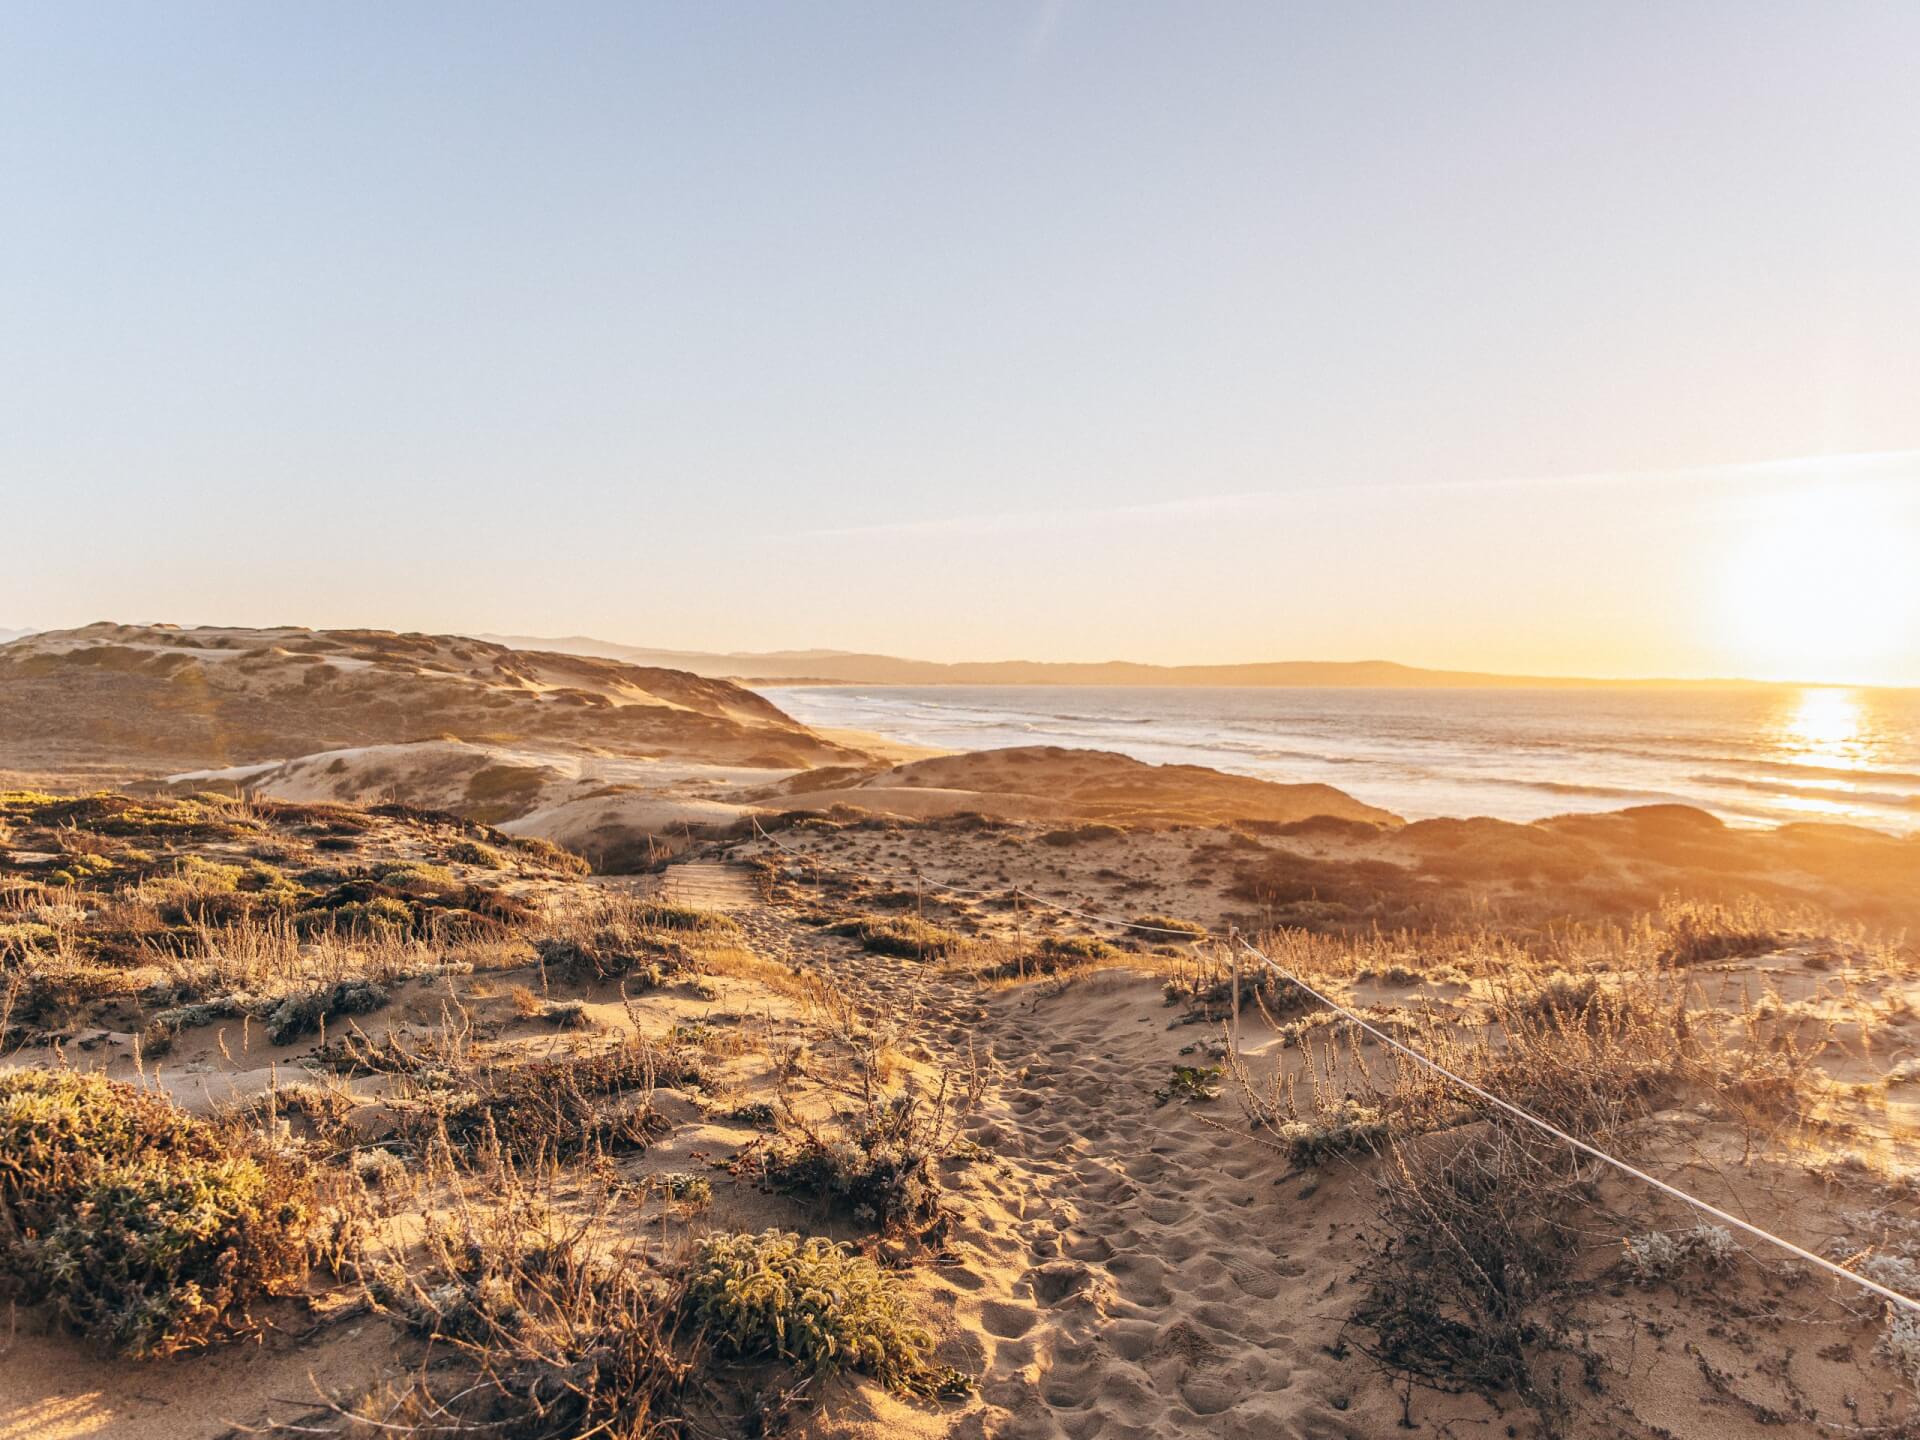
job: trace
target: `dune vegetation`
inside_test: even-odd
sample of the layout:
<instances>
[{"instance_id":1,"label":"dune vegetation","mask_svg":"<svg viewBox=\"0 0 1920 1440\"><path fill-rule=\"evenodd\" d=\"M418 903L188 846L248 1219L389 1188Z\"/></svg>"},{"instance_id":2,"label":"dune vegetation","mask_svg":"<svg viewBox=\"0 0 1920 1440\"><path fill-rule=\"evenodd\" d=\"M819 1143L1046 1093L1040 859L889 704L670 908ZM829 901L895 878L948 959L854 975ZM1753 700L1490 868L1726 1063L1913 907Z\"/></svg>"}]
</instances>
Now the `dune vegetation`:
<instances>
[{"instance_id":1,"label":"dune vegetation","mask_svg":"<svg viewBox=\"0 0 1920 1440\"><path fill-rule=\"evenodd\" d=\"M1741 832L1674 806L1535 823L1059 817L964 811L914 818L803 804L692 836L640 874L605 874L567 849L448 811L135 784L0 793L0 1283L19 1314L9 1362L22 1424L83 1393L78 1423L134 1435L164 1414L179 1434L580 1436L1090 1433L1126 1425L1165 1435L1435 1432L1558 1436L1909 1432L1920 1348L1907 1313L1849 1279L1920 1290L1920 1199L1909 1182L1920 1054L1920 845L1836 826ZM1831 1264L1815 1266L1519 1121L1488 1094Z\"/></svg>"}]
</instances>

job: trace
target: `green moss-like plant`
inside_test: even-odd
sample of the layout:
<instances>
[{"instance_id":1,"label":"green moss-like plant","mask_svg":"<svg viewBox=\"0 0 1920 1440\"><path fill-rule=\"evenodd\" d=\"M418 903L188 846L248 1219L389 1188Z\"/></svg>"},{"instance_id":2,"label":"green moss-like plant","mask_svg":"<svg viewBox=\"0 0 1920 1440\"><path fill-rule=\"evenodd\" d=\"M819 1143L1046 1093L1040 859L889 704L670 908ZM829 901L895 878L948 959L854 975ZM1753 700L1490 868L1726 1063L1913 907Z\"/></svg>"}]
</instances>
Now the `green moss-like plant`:
<instances>
[{"instance_id":1,"label":"green moss-like plant","mask_svg":"<svg viewBox=\"0 0 1920 1440\"><path fill-rule=\"evenodd\" d=\"M1192 1102L1204 1102L1219 1098L1222 1069L1216 1066L1199 1067L1174 1064L1168 1081L1153 1093L1158 1104L1164 1105L1176 1099Z\"/></svg>"},{"instance_id":2,"label":"green moss-like plant","mask_svg":"<svg viewBox=\"0 0 1920 1440\"><path fill-rule=\"evenodd\" d=\"M871 953L922 960L941 959L954 952L964 943L963 937L956 933L913 918L889 919L862 917L831 926L828 932L860 940L863 948Z\"/></svg>"},{"instance_id":3,"label":"green moss-like plant","mask_svg":"<svg viewBox=\"0 0 1920 1440\"><path fill-rule=\"evenodd\" d=\"M322 1225L319 1181L303 1164L242 1132L196 1121L163 1099L102 1077L24 1069L0 1077L0 1273L30 1301L46 1300L60 1317L93 1340L131 1358L153 1358L202 1347L251 1327L249 1306L260 1297L293 1291L308 1271Z\"/></svg>"},{"instance_id":4,"label":"green moss-like plant","mask_svg":"<svg viewBox=\"0 0 1920 1440\"><path fill-rule=\"evenodd\" d=\"M379 882L384 885L411 895L431 896L442 895L459 887L460 882L446 866L410 861L381 866L377 873Z\"/></svg>"},{"instance_id":5,"label":"green moss-like plant","mask_svg":"<svg viewBox=\"0 0 1920 1440\"><path fill-rule=\"evenodd\" d=\"M899 1392L923 1395L954 1395L969 1387L965 1376L930 1364L935 1337L913 1315L896 1278L847 1246L770 1229L760 1234L717 1234L698 1243L690 1265L686 1304L718 1353L745 1358L778 1358L807 1375L829 1375L845 1369L858 1371Z\"/></svg>"},{"instance_id":6,"label":"green moss-like plant","mask_svg":"<svg viewBox=\"0 0 1920 1440\"><path fill-rule=\"evenodd\" d=\"M493 869L503 868L506 863L501 853L492 847L474 841L462 840L449 846L446 853L450 861Z\"/></svg>"}]
</instances>

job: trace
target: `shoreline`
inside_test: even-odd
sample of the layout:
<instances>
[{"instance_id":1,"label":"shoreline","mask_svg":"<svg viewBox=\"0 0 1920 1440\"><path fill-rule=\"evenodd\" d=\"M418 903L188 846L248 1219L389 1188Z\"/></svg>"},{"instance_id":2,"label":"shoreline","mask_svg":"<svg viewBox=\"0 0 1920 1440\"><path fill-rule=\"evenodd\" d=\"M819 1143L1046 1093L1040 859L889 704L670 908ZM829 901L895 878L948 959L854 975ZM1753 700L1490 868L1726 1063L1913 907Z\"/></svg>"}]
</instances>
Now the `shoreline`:
<instances>
[{"instance_id":1,"label":"shoreline","mask_svg":"<svg viewBox=\"0 0 1920 1440\"><path fill-rule=\"evenodd\" d=\"M1120 686L1098 692L1054 686L832 686L772 686L764 694L803 725L834 739L850 731L898 746L959 753L1038 745L1114 752L1154 765L1183 764L1279 783L1324 783L1408 817L1483 816L1522 823L1560 815L1669 804L1695 807L1745 829L1808 823L1853 825L1895 835L1920 834L1920 705L1892 693L1817 689L1781 693L1378 690L1229 687L1209 692Z\"/></svg>"}]
</instances>

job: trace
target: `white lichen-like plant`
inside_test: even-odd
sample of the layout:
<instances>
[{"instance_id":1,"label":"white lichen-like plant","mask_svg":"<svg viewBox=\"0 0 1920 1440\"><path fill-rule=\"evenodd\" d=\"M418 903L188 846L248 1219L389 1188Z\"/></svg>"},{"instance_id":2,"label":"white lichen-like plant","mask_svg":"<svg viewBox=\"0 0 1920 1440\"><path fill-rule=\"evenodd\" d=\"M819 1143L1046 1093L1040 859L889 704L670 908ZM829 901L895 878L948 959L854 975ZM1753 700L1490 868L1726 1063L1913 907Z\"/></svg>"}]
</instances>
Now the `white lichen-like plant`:
<instances>
[{"instance_id":1,"label":"white lichen-like plant","mask_svg":"<svg viewBox=\"0 0 1920 1440\"><path fill-rule=\"evenodd\" d=\"M1913 1387L1920 1388L1920 1316L1909 1310L1890 1308L1885 1329L1876 1347L1877 1353L1895 1368Z\"/></svg>"},{"instance_id":2,"label":"white lichen-like plant","mask_svg":"<svg viewBox=\"0 0 1920 1440\"><path fill-rule=\"evenodd\" d=\"M1703 1224L1687 1230L1668 1232L1655 1231L1629 1237L1624 1242L1624 1262L1631 1278L1639 1285L1649 1285L1672 1280L1685 1272L1717 1270L1729 1264L1739 1250L1730 1231L1719 1225Z\"/></svg>"},{"instance_id":3,"label":"white lichen-like plant","mask_svg":"<svg viewBox=\"0 0 1920 1440\"><path fill-rule=\"evenodd\" d=\"M1324 1113L1275 1124L1270 1128L1297 1165L1317 1164L1333 1155L1377 1149L1388 1138L1389 1126L1383 1111L1348 1097Z\"/></svg>"}]
</instances>

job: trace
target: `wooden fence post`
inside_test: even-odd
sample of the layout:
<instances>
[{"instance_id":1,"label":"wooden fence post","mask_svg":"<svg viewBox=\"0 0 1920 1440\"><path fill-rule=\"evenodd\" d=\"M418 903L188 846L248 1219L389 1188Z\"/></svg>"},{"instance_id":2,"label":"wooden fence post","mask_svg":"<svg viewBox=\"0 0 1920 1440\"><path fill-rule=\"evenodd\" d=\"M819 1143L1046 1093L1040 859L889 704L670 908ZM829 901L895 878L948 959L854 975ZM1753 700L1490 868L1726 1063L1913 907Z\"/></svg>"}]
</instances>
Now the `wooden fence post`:
<instances>
[{"instance_id":1,"label":"wooden fence post","mask_svg":"<svg viewBox=\"0 0 1920 1440\"><path fill-rule=\"evenodd\" d=\"M1239 952L1237 933L1230 925L1228 941L1230 952L1232 980L1231 985L1231 1021L1230 1044L1233 1055L1237 1057L1240 1053L1240 1030L1241 986Z\"/></svg>"}]
</instances>

